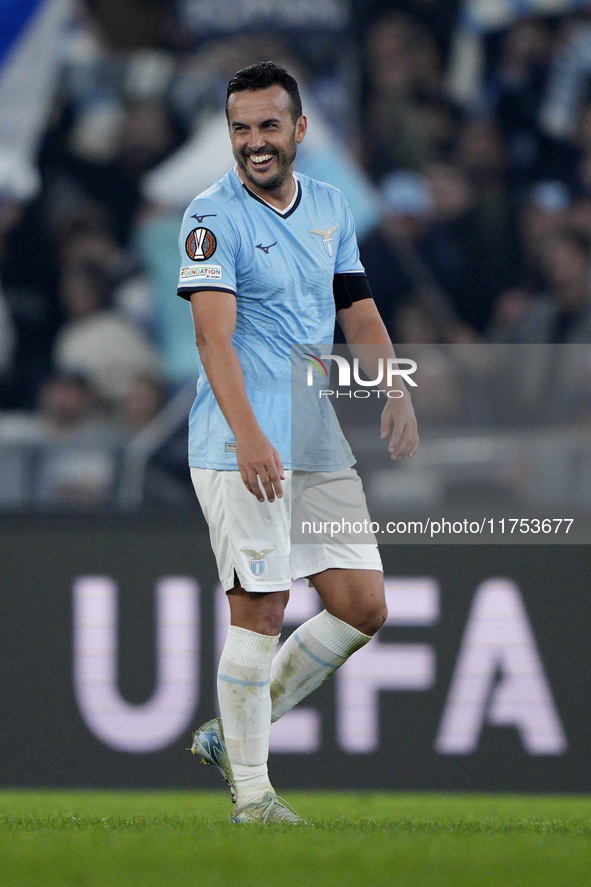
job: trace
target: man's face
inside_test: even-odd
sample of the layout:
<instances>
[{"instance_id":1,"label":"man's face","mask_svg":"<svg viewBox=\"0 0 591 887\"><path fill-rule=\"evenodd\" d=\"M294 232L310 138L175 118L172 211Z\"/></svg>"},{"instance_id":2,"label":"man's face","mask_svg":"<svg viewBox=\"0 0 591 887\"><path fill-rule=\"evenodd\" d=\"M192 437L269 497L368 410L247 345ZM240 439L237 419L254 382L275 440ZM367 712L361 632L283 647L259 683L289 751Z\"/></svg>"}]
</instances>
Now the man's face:
<instances>
[{"instance_id":1,"label":"man's face","mask_svg":"<svg viewBox=\"0 0 591 887\"><path fill-rule=\"evenodd\" d=\"M229 127L233 153L243 177L255 192L271 192L279 190L292 174L297 145L303 140L306 129L306 118L301 116L295 124L291 112L291 102L288 94L282 87L276 85L263 90L236 92L229 97L227 106Z\"/></svg>"}]
</instances>

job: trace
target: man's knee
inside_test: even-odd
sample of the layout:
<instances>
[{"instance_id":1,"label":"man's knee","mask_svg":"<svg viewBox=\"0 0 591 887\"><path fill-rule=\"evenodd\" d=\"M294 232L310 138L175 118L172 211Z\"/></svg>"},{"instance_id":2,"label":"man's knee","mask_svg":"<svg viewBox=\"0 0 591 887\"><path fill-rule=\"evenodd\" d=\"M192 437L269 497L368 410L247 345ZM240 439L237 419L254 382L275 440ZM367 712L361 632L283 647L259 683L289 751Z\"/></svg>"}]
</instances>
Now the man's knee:
<instances>
[{"instance_id":1,"label":"man's knee","mask_svg":"<svg viewBox=\"0 0 591 887\"><path fill-rule=\"evenodd\" d=\"M258 633L271 636L276 636L280 634L283 626L284 608L281 609L261 609L256 618L256 627L250 629Z\"/></svg>"},{"instance_id":2,"label":"man's knee","mask_svg":"<svg viewBox=\"0 0 591 887\"><path fill-rule=\"evenodd\" d=\"M356 624L354 626L359 631L369 636L373 636L379 631L386 621L388 611L385 600L370 600L365 602L356 615Z\"/></svg>"},{"instance_id":3,"label":"man's knee","mask_svg":"<svg viewBox=\"0 0 591 887\"><path fill-rule=\"evenodd\" d=\"M242 589L240 585L236 585L227 593L230 606L232 624L261 634L273 636L280 634L283 624L284 612L289 596L288 591L266 593L248 592Z\"/></svg>"},{"instance_id":4,"label":"man's knee","mask_svg":"<svg viewBox=\"0 0 591 887\"><path fill-rule=\"evenodd\" d=\"M372 636L376 634L385 623L388 611L384 596L376 594L361 596L354 601L350 601L347 608L334 614L365 635Z\"/></svg>"},{"instance_id":5,"label":"man's knee","mask_svg":"<svg viewBox=\"0 0 591 887\"><path fill-rule=\"evenodd\" d=\"M375 635L385 622L387 617L387 610L383 577L382 572L365 570L339 570L333 569L310 577L326 608L330 613L364 634L371 636Z\"/></svg>"}]
</instances>

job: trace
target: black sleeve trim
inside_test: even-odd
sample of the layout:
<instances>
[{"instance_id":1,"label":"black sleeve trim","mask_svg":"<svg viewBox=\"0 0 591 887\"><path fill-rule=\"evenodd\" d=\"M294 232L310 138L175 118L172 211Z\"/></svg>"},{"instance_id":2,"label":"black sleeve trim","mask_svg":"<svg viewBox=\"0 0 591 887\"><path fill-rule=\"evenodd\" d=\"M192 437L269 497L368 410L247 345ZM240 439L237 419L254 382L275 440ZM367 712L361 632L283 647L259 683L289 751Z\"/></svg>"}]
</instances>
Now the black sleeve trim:
<instances>
[{"instance_id":1,"label":"black sleeve trim","mask_svg":"<svg viewBox=\"0 0 591 887\"><path fill-rule=\"evenodd\" d=\"M208 291L227 292L235 296L236 296L236 291L230 288L213 286L209 286L193 287L179 287L177 290L177 295L189 301L192 293L202 291Z\"/></svg>"},{"instance_id":2,"label":"black sleeve trim","mask_svg":"<svg viewBox=\"0 0 591 887\"><path fill-rule=\"evenodd\" d=\"M373 299L373 294L366 275L362 273L350 273L335 274L333 280L333 290L335 305L337 311L348 308L355 302L369 298Z\"/></svg>"}]
</instances>

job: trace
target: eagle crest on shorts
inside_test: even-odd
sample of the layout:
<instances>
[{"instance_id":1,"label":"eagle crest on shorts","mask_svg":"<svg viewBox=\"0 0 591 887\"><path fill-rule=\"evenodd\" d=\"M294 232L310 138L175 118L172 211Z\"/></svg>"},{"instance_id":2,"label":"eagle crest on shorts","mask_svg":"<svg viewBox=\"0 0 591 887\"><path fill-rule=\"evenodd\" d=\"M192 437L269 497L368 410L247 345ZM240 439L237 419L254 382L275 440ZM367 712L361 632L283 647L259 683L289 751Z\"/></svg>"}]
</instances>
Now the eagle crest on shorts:
<instances>
[{"instance_id":1,"label":"eagle crest on shorts","mask_svg":"<svg viewBox=\"0 0 591 887\"><path fill-rule=\"evenodd\" d=\"M256 551L252 549L242 549L240 550L252 558L250 566L252 572L255 576L259 576L263 573L265 566L264 558L275 549L265 549L260 551Z\"/></svg>"}]
</instances>

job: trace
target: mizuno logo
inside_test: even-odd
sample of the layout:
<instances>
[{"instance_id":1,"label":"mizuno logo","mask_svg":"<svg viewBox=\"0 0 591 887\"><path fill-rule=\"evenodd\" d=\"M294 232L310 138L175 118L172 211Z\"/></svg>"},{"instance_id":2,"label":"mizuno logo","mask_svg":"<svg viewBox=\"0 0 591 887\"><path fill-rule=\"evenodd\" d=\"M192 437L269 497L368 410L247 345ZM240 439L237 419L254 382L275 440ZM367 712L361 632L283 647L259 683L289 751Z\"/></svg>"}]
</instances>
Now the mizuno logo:
<instances>
[{"instance_id":1,"label":"mizuno logo","mask_svg":"<svg viewBox=\"0 0 591 887\"><path fill-rule=\"evenodd\" d=\"M278 243L276 242L275 242L265 246L260 243L255 246L255 248L257 248L264 252L264 253L268 255L270 249Z\"/></svg>"},{"instance_id":2,"label":"mizuno logo","mask_svg":"<svg viewBox=\"0 0 591 887\"><path fill-rule=\"evenodd\" d=\"M200 226L202 224L204 219L210 217L216 217L216 214L209 214L199 215L195 214L190 217L196 219L196 220Z\"/></svg>"}]
</instances>

